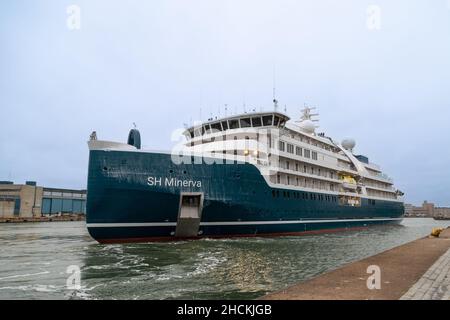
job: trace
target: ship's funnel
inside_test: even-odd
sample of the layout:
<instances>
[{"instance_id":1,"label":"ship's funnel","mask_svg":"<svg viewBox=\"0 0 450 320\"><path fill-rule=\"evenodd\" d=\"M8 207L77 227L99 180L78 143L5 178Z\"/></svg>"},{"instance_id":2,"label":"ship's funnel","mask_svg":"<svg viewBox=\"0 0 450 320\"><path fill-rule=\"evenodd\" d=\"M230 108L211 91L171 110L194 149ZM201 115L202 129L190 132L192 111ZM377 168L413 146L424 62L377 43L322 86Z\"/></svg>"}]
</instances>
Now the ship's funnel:
<instances>
[{"instance_id":1,"label":"ship's funnel","mask_svg":"<svg viewBox=\"0 0 450 320\"><path fill-rule=\"evenodd\" d=\"M128 144L133 146L137 148L137 149L141 149L141 143L140 132L136 129L131 129L128 136Z\"/></svg>"}]
</instances>

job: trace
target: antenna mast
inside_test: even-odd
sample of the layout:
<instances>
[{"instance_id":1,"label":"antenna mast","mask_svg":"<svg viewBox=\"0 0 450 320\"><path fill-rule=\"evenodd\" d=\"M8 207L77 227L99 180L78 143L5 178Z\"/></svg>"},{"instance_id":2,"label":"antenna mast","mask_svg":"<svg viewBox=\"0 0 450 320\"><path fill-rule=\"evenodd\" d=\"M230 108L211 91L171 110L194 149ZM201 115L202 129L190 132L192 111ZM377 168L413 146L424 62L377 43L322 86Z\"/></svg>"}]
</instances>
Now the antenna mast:
<instances>
[{"instance_id":1,"label":"antenna mast","mask_svg":"<svg viewBox=\"0 0 450 320\"><path fill-rule=\"evenodd\" d=\"M273 100L276 100L276 78L275 67L275 63L273 66Z\"/></svg>"},{"instance_id":2,"label":"antenna mast","mask_svg":"<svg viewBox=\"0 0 450 320\"><path fill-rule=\"evenodd\" d=\"M278 109L278 102L276 98L276 85L275 68L275 63L273 66L273 98L274 110L277 111Z\"/></svg>"}]
</instances>

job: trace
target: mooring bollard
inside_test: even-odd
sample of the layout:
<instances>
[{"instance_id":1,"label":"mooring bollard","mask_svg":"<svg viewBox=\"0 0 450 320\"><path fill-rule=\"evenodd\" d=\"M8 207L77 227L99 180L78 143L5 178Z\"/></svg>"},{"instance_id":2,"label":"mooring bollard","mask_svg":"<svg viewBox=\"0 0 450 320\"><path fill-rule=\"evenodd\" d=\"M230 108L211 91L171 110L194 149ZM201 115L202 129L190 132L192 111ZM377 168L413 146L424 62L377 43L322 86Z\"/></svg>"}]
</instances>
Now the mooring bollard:
<instances>
[{"instance_id":1,"label":"mooring bollard","mask_svg":"<svg viewBox=\"0 0 450 320\"><path fill-rule=\"evenodd\" d=\"M439 237L440 233L445 229L443 228L433 228L431 232L431 236L435 237Z\"/></svg>"}]
</instances>

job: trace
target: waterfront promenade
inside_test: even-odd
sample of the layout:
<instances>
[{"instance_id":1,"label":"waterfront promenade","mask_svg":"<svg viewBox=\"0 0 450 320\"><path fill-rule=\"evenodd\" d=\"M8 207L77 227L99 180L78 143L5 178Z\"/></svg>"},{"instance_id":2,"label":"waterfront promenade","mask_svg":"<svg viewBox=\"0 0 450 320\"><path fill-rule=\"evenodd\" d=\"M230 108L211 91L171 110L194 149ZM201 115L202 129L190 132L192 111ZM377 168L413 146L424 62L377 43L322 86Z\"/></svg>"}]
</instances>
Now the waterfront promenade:
<instances>
[{"instance_id":1,"label":"waterfront promenade","mask_svg":"<svg viewBox=\"0 0 450 320\"><path fill-rule=\"evenodd\" d=\"M401 300L450 300L450 249L448 249L446 253L441 256L413 286L401 298ZM439 237L443 239L450 239L450 229L446 229Z\"/></svg>"},{"instance_id":2,"label":"waterfront promenade","mask_svg":"<svg viewBox=\"0 0 450 320\"><path fill-rule=\"evenodd\" d=\"M445 229L438 238L430 237L422 238L364 259L344 266L336 270L325 273L307 281L291 286L283 290L269 294L261 298L271 300L302 300L306 299L317 300L355 300L378 299L388 300L409 299L450 299L450 229ZM372 274L373 266L379 267L380 273L380 288L369 289L367 283Z\"/></svg>"},{"instance_id":3,"label":"waterfront promenade","mask_svg":"<svg viewBox=\"0 0 450 320\"><path fill-rule=\"evenodd\" d=\"M83 214L69 214L67 215L54 215L50 216L28 217L18 217L0 218L0 223L20 223L41 222L52 222L75 221L84 221L85 219L85 215Z\"/></svg>"}]
</instances>

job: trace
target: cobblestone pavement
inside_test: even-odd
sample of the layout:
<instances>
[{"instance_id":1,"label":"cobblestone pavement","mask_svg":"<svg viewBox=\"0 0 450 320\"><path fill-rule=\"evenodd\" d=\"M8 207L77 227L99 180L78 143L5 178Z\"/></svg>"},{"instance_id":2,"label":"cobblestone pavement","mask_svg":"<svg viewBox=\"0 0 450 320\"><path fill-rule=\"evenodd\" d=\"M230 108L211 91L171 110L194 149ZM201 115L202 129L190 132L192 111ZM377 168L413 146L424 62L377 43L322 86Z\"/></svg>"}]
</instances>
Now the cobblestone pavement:
<instances>
[{"instance_id":1,"label":"cobblestone pavement","mask_svg":"<svg viewBox=\"0 0 450 320\"><path fill-rule=\"evenodd\" d=\"M450 248L446 253L441 256L413 286L409 289L407 293L402 296L400 300L450 300Z\"/></svg>"}]
</instances>

